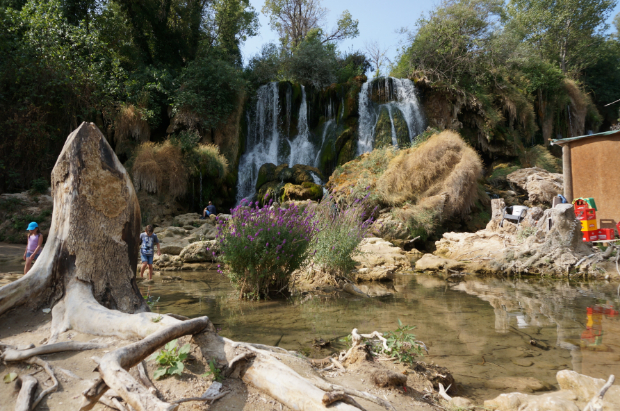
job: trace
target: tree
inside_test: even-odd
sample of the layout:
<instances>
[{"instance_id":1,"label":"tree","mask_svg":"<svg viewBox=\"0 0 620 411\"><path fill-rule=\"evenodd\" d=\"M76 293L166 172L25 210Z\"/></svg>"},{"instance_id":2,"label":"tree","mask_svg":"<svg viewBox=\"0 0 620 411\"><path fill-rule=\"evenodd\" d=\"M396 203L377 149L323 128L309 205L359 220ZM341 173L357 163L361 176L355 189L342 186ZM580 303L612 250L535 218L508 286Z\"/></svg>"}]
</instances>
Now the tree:
<instances>
[{"instance_id":1,"label":"tree","mask_svg":"<svg viewBox=\"0 0 620 411\"><path fill-rule=\"evenodd\" d=\"M389 60L386 55L390 47L384 47L380 45L375 41L372 42L365 43L365 50L369 58L371 63L374 67L375 73L374 77L377 78L381 75L381 70L383 66L386 62L389 63Z\"/></svg>"},{"instance_id":2,"label":"tree","mask_svg":"<svg viewBox=\"0 0 620 411\"><path fill-rule=\"evenodd\" d=\"M533 46L542 58L558 62L562 71L566 73L570 71L578 72L588 65L596 62L596 46L602 42L604 33L608 28L605 22L608 17L617 4L616 0L511 0L507 8L510 19L510 28L519 32L523 40Z\"/></svg>"},{"instance_id":3,"label":"tree","mask_svg":"<svg viewBox=\"0 0 620 411\"><path fill-rule=\"evenodd\" d=\"M344 11L338 20L336 28L330 31L326 31L321 28L323 22L327 15L328 10L322 7L319 0L266 0L262 12L270 18L270 26L277 31L280 36L281 42L291 48L295 48L304 40L311 30L320 29L322 43L344 40L342 39L353 38L359 35L358 24L358 20L354 20L348 10Z\"/></svg>"}]
</instances>

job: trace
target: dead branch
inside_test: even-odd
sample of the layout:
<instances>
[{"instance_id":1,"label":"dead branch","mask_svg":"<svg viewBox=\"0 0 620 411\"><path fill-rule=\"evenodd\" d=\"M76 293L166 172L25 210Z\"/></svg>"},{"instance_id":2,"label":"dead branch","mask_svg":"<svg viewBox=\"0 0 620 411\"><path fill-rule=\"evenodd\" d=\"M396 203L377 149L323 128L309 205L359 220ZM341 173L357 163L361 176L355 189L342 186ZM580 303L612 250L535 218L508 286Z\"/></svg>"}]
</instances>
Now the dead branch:
<instances>
[{"instance_id":1,"label":"dead branch","mask_svg":"<svg viewBox=\"0 0 620 411\"><path fill-rule=\"evenodd\" d=\"M346 370L344 366L337 360L335 358L329 357L330 361L338 368L342 370Z\"/></svg>"},{"instance_id":2,"label":"dead branch","mask_svg":"<svg viewBox=\"0 0 620 411\"><path fill-rule=\"evenodd\" d=\"M93 407L109 389L105 382L100 377L94 381L93 385L86 390L82 393L83 397L83 401L79 411L87 411L92 409Z\"/></svg>"},{"instance_id":3,"label":"dead branch","mask_svg":"<svg viewBox=\"0 0 620 411\"><path fill-rule=\"evenodd\" d=\"M34 356L43 355L68 351L82 351L103 348L107 347L107 344L72 342L62 342L53 344L40 346L38 347L25 350L7 349L3 354L1 358L5 361L8 362L22 361Z\"/></svg>"},{"instance_id":4,"label":"dead branch","mask_svg":"<svg viewBox=\"0 0 620 411\"><path fill-rule=\"evenodd\" d=\"M591 399L583 410L584 411L603 411L604 402L603 404L603 398L607 391L613 384L615 379L615 375L610 375L609 379L601 389L598 394Z\"/></svg>"},{"instance_id":5,"label":"dead branch","mask_svg":"<svg viewBox=\"0 0 620 411\"><path fill-rule=\"evenodd\" d=\"M140 380L147 388L151 393L158 396L158 391L150 379L147 372L146 371L146 366L144 361L143 361L139 363L137 367L139 375Z\"/></svg>"},{"instance_id":6,"label":"dead branch","mask_svg":"<svg viewBox=\"0 0 620 411\"><path fill-rule=\"evenodd\" d=\"M317 379L310 380L315 386L325 391L331 392L334 391L341 391L348 395L353 396L367 400L379 405L385 408L390 411L396 411L396 409L388 402L378 397L366 392L356 390L333 384L327 382L323 380Z\"/></svg>"},{"instance_id":7,"label":"dead branch","mask_svg":"<svg viewBox=\"0 0 620 411\"><path fill-rule=\"evenodd\" d=\"M210 404L213 404L213 402L223 397L229 393L231 391L225 391L217 395L209 397L194 397L177 400L172 403L175 404L180 404L185 402L198 401L204 402L207 401L211 401Z\"/></svg>"},{"instance_id":8,"label":"dead branch","mask_svg":"<svg viewBox=\"0 0 620 411\"><path fill-rule=\"evenodd\" d=\"M31 407L31 404L38 385L37 379L29 375L24 375L19 378L18 382L22 384L17 398L15 407L15 411L30 411Z\"/></svg>"},{"instance_id":9,"label":"dead branch","mask_svg":"<svg viewBox=\"0 0 620 411\"><path fill-rule=\"evenodd\" d=\"M366 410L352 398L348 395L342 391L333 391L331 392L325 393L322 400L323 404L327 406L337 401L341 401L349 404L358 408L363 411Z\"/></svg>"}]
</instances>

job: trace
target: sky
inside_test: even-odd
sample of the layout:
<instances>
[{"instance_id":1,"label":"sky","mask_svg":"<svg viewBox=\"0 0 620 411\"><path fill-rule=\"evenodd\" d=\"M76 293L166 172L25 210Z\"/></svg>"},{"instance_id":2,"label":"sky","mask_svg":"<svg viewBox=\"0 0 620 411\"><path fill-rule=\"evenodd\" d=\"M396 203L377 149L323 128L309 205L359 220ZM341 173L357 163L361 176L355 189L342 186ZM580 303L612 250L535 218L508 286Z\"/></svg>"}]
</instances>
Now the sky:
<instances>
[{"instance_id":1,"label":"sky","mask_svg":"<svg viewBox=\"0 0 620 411\"><path fill-rule=\"evenodd\" d=\"M322 0L323 7L329 10L326 27L330 29L336 25L337 19L343 11L349 9L354 19L360 20L358 26L360 34L357 38L343 41L339 43L339 49L343 51L354 50L363 50L366 43L373 41L384 47L389 47L387 56L393 63L398 53L399 43L405 39L403 35L397 34L397 30L403 27L414 29L416 21L421 17L423 13L427 13L442 1L440 0L431 1L411 0ZM277 42L278 38L277 34L269 25L269 20L261 11L265 0L249 0L259 14L260 27L258 36L248 39L241 49L246 63L251 57L259 52L263 44L270 42ZM611 26L613 18L620 10L620 2L609 18L608 22Z\"/></svg>"}]
</instances>

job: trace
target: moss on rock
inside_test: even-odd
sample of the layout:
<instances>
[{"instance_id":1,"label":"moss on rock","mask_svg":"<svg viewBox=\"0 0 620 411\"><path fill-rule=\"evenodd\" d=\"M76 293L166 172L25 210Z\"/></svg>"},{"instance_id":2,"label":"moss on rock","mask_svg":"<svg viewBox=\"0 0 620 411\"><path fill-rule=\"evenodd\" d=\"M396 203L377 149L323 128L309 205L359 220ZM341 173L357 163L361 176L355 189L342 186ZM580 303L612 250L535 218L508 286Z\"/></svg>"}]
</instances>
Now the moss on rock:
<instances>
[{"instance_id":1,"label":"moss on rock","mask_svg":"<svg viewBox=\"0 0 620 411\"><path fill-rule=\"evenodd\" d=\"M264 163L260 168L258 174L256 186L257 192L265 183L276 180L276 172L275 174L276 166L271 163Z\"/></svg>"},{"instance_id":2,"label":"moss on rock","mask_svg":"<svg viewBox=\"0 0 620 411\"><path fill-rule=\"evenodd\" d=\"M280 197L281 202L295 200L312 200L316 201L321 199L323 195L322 188L318 185L314 183L310 182L305 182L299 185L288 183L284 185L282 193Z\"/></svg>"},{"instance_id":3,"label":"moss on rock","mask_svg":"<svg viewBox=\"0 0 620 411\"><path fill-rule=\"evenodd\" d=\"M380 109L379 116L375 129L374 148L382 148L387 146L392 145L392 126L388 110L386 106L382 106Z\"/></svg>"}]
</instances>

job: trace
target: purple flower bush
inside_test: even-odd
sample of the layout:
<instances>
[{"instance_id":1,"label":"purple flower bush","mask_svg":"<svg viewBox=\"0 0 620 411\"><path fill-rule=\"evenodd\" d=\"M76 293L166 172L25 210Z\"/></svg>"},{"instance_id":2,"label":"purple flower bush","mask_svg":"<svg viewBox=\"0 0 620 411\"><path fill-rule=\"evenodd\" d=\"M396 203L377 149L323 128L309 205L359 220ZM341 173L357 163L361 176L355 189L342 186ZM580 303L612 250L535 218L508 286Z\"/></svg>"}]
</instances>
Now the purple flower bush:
<instances>
[{"instance_id":1,"label":"purple flower bush","mask_svg":"<svg viewBox=\"0 0 620 411\"><path fill-rule=\"evenodd\" d=\"M287 288L292 272L300 268L309 256L309 247L317 231L317 222L313 213L299 210L294 204L287 209L271 208L271 202L262 207L257 203L243 202L232 210L230 219L217 218L217 241L220 252L220 259L226 266L226 273L240 293L240 298L257 299L265 298L272 292L282 291Z\"/></svg>"},{"instance_id":2,"label":"purple flower bush","mask_svg":"<svg viewBox=\"0 0 620 411\"><path fill-rule=\"evenodd\" d=\"M323 198L316 210L317 234L314 238L311 246L313 254L312 259L315 268L334 277L343 277L348 278L350 272L356 264L352 257L359 252L359 245L373 223L372 215L374 211L368 204L368 196L362 200L358 199L349 204L339 204L332 195Z\"/></svg>"}]
</instances>

